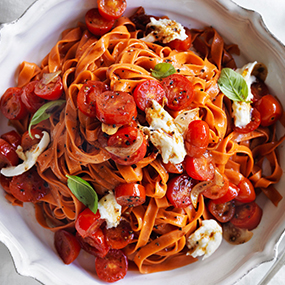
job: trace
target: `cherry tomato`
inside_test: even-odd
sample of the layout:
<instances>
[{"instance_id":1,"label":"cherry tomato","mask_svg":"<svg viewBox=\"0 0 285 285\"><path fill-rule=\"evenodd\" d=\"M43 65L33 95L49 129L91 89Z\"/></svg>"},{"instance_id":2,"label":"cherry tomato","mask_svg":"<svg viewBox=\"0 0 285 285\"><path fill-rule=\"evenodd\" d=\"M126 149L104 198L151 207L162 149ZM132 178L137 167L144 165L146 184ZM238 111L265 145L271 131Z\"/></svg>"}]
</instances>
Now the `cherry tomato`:
<instances>
[{"instance_id":1,"label":"cherry tomato","mask_svg":"<svg viewBox=\"0 0 285 285\"><path fill-rule=\"evenodd\" d=\"M40 177L35 167L34 167L20 175L16 176L13 177L10 183L10 187L9 188L11 193L14 197L20 201L25 202L35 202L39 200L45 196L48 192L49 188L48 189L48 184Z\"/></svg>"},{"instance_id":2,"label":"cherry tomato","mask_svg":"<svg viewBox=\"0 0 285 285\"><path fill-rule=\"evenodd\" d=\"M189 124L185 139L185 147L187 154L188 155L192 157L200 157L206 150L208 145L209 137L209 128L208 124L204 121L200 120L194 120Z\"/></svg>"},{"instance_id":3,"label":"cherry tomato","mask_svg":"<svg viewBox=\"0 0 285 285\"><path fill-rule=\"evenodd\" d=\"M260 99L264 96L268 94L269 94L269 90L266 84L262 81L257 79L257 81L251 84L251 93L252 93L254 97L253 99L253 103L254 103Z\"/></svg>"},{"instance_id":4,"label":"cherry tomato","mask_svg":"<svg viewBox=\"0 0 285 285\"><path fill-rule=\"evenodd\" d=\"M79 235L77 231L76 238L77 238L82 249L94 256L103 258L108 252L110 248L110 246L108 245L106 237L101 228L98 228L98 229L91 233L91 234L84 238L80 235Z\"/></svg>"},{"instance_id":5,"label":"cherry tomato","mask_svg":"<svg viewBox=\"0 0 285 285\"><path fill-rule=\"evenodd\" d=\"M233 217L235 213L235 206L234 201L224 202L226 203L217 204L213 201L215 200L210 200L207 206L210 212L215 218L217 220L222 223L225 223L231 220Z\"/></svg>"},{"instance_id":6,"label":"cherry tomato","mask_svg":"<svg viewBox=\"0 0 285 285\"><path fill-rule=\"evenodd\" d=\"M14 130L11 131L1 135L1 138L5 140L6 142L10 143L15 150L17 149L17 148L21 143L21 136Z\"/></svg>"},{"instance_id":7,"label":"cherry tomato","mask_svg":"<svg viewBox=\"0 0 285 285\"><path fill-rule=\"evenodd\" d=\"M251 203L244 204L236 207L235 214L233 218L232 218L230 222L235 226L240 228L244 228L250 230L252 230L258 226L261 220L262 215L263 211L262 210L255 202L251 202Z\"/></svg>"},{"instance_id":8,"label":"cherry tomato","mask_svg":"<svg viewBox=\"0 0 285 285\"><path fill-rule=\"evenodd\" d=\"M112 146L120 148L122 148L130 146L136 141L139 130L136 128L127 126L119 129L115 134L110 136L107 142L108 146ZM143 139L142 143L138 149L133 153L127 156L122 156L122 157L112 154L111 153L111 158L117 163L123 165L130 165L134 164L138 162L145 156L147 149L147 143L142 133L142 139Z\"/></svg>"},{"instance_id":9,"label":"cherry tomato","mask_svg":"<svg viewBox=\"0 0 285 285\"><path fill-rule=\"evenodd\" d=\"M171 49L175 49L179 51L185 51L189 49L191 45L191 33L189 29L185 28L187 36L188 37L184 40L181 40L177 39L173 40L167 44Z\"/></svg>"},{"instance_id":10,"label":"cherry tomato","mask_svg":"<svg viewBox=\"0 0 285 285\"><path fill-rule=\"evenodd\" d=\"M111 249L108 253L104 258L101 258L97 257L95 261L95 267L98 277L102 280L106 282L114 282L124 278L127 272L128 268L128 260L126 256L121 250L115 249Z\"/></svg>"},{"instance_id":11,"label":"cherry tomato","mask_svg":"<svg viewBox=\"0 0 285 285\"><path fill-rule=\"evenodd\" d=\"M0 183L3 188L6 192L10 193L10 188L9 190L11 179L12 181L12 177L7 177L3 175L0 172Z\"/></svg>"},{"instance_id":12,"label":"cherry tomato","mask_svg":"<svg viewBox=\"0 0 285 285\"><path fill-rule=\"evenodd\" d=\"M75 227L78 233L84 238L90 235L98 229L104 221L101 217L99 210L98 210L95 215L89 208L86 208L79 214L77 218L75 223Z\"/></svg>"},{"instance_id":13,"label":"cherry tomato","mask_svg":"<svg viewBox=\"0 0 285 285\"><path fill-rule=\"evenodd\" d=\"M95 35L97 36L101 36L110 31L113 26L115 21L113 20L106 20L108 19L102 17L97 8L93 8L86 13L85 18L86 25L89 31Z\"/></svg>"},{"instance_id":14,"label":"cherry tomato","mask_svg":"<svg viewBox=\"0 0 285 285\"><path fill-rule=\"evenodd\" d=\"M114 124L127 124L136 118L137 114L136 105L133 96L126 92L122 92L120 91L116 92L112 91L105 91L97 96L95 104L96 104L96 115L99 120L104 123L113 125Z\"/></svg>"},{"instance_id":15,"label":"cherry tomato","mask_svg":"<svg viewBox=\"0 0 285 285\"><path fill-rule=\"evenodd\" d=\"M162 101L165 96L165 92L162 86L158 81L154 80L147 80L138 84L135 89L133 93L134 98L137 106L140 109L144 111L146 107L150 107L151 105L151 100L155 100L160 104L162 104Z\"/></svg>"},{"instance_id":16,"label":"cherry tomato","mask_svg":"<svg viewBox=\"0 0 285 285\"><path fill-rule=\"evenodd\" d=\"M145 202L146 196L145 187L142 185L135 183L123 183L118 185L115 189L115 195L117 203L121 205L121 206L125 206L134 207L142 204Z\"/></svg>"},{"instance_id":17,"label":"cherry tomato","mask_svg":"<svg viewBox=\"0 0 285 285\"><path fill-rule=\"evenodd\" d=\"M255 200L256 196L256 194L253 186L249 179L245 178L239 182L238 186L239 190L240 188L238 196L235 199L240 202L245 203L249 203Z\"/></svg>"},{"instance_id":18,"label":"cherry tomato","mask_svg":"<svg viewBox=\"0 0 285 285\"><path fill-rule=\"evenodd\" d=\"M254 106L255 106L260 113L261 120L260 125L266 127L271 125L281 118L282 112L283 112L282 107L278 100L273 96L269 94L264 96L256 102Z\"/></svg>"},{"instance_id":19,"label":"cherry tomato","mask_svg":"<svg viewBox=\"0 0 285 285\"><path fill-rule=\"evenodd\" d=\"M55 232L54 239L54 244L57 251L59 255L65 264L69 264L73 262L77 257L79 254L81 248L79 243L74 235L65 230L59 230Z\"/></svg>"},{"instance_id":20,"label":"cherry tomato","mask_svg":"<svg viewBox=\"0 0 285 285\"><path fill-rule=\"evenodd\" d=\"M0 105L1 111L6 118L10 120L20 120L27 116L27 110L24 104L21 99L22 89L17 87L9 87L5 92L1 98L0 103Z\"/></svg>"},{"instance_id":21,"label":"cherry tomato","mask_svg":"<svg viewBox=\"0 0 285 285\"><path fill-rule=\"evenodd\" d=\"M193 180L192 178L187 175L182 174L178 176L174 177L168 181L167 185L167 189L166 196L171 204L177 208L183 208L187 207L192 204L190 196L190 193L194 185Z\"/></svg>"},{"instance_id":22,"label":"cherry tomato","mask_svg":"<svg viewBox=\"0 0 285 285\"><path fill-rule=\"evenodd\" d=\"M96 110L95 105L96 97L101 93L108 90L108 86L102 82L100 81L86 81L88 82L84 83L79 92L77 96L77 105L81 112L90 117L96 117Z\"/></svg>"},{"instance_id":23,"label":"cherry tomato","mask_svg":"<svg viewBox=\"0 0 285 285\"><path fill-rule=\"evenodd\" d=\"M2 167L6 165L12 166L16 166L19 162L19 158L14 148L11 144L4 140L5 139L0 138L0 166Z\"/></svg>"},{"instance_id":24,"label":"cherry tomato","mask_svg":"<svg viewBox=\"0 0 285 285\"><path fill-rule=\"evenodd\" d=\"M166 163L168 164L162 163L164 167L168 173L181 174L183 173L184 169L183 165L182 163L174 164L170 162Z\"/></svg>"},{"instance_id":25,"label":"cherry tomato","mask_svg":"<svg viewBox=\"0 0 285 285\"><path fill-rule=\"evenodd\" d=\"M97 3L99 12L104 19L111 20L118 19L124 12L126 10L127 4L126 0L97 0Z\"/></svg>"},{"instance_id":26,"label":"cherry tomato","mask_svg":"<svg viewBox=\"0 0 285 285\"><path fill-rule=\"evenodd\" d=\"M210 187L205 190L204 190L202 194L206 197L212 199L218 199L225 195L228 191L229 186L229 182L228 178L224 175L223 176L223 181L222 186L216 185L214 185Z\"/></svg>"},{"instance_id":27,"label":"cherry tomato","mask_svg":"<svg viewBox=\"0 0 285 285\"><path fill-rule=\"evenodd\" d=\"M237 132L242 133L247 133L253 131L259 127L261 120L260 112L254 107L252 110L251 115L251 122L250 122L246 125L242 127L240 127L234 126L234 130Z\"/></svg>"},{"instance_id":28,"label":"cherry tomato","mask_svg":"<svg viewBox=\"0 0 285 285\"><path fill-rule=\"evenodd\" d=\"M167 100L167 106L169 109L178 111L183 109L189 106L192 101L194 95L193 86L191 82L184 76L179 74L173 74L163 79L162 79L161 83L165 91Z\"/></svg>"},{"instance_id":29,"label":"cherry tomato","mask_svg":"<svg viewBox=\"0 0 285 285\"><path fill-rule=\"evenodd\" d=\"M240 190L236 185L230 182L229 183L228 191L221 197L217 199L214 199L213 202L217 204L220 204L228 202L236 198L237 197Z\"/></svg>"},{"instance_id":30,"label":"cherry tomato","mask_svg":"<svg viewBox=\"0 0 285 285\"><path fill-rule=\"evenodd\" d=\"M40 81L35 80L30 82L25 86L24 86L22 90L21 99L29 113L35 113L43 104L44 106L45 100L42 98L41 98L34 93L35 87L38 83Z\"/></svg>"},{"instance_id":31,"label":"cherry tomato","mask_svg":"<svg viewBox=\"0 0 285 285\"><path fill-rule=\"evenodd\" d=\"M121 249L128 245L133 239L134 237L134 233L129 222L125 220L121 220L118 226L107 229L105 227L104 232L108 243L112 249Z\"/></svg>"},{"instance_id":32,"label":"cherry tomato","mask_svg":"<svg viewBox=\"0 0 285 285\"><path fill-rule=\"evenodd\" d=\"M197 180L203 181L210 180L214 178L215 168L211 158L212 157L207 154L197 158L186 156L184 161L185 163L185 168L188 175L193 178Z\"/></svg>"},{"instance_id":33,"label":"cherry tomato","mask_svg":"<svg viewBox=\"0 0 285 285\"><path fill-rule=\"evenodd\" d=\"M43 99L50 100L58 100L61 96L63 92L63 86L62 81L60 76L56 76L55 78L48 83L46 85L45 81L46 81L44 78L39 81L38 82L35 86L34 91L34 93L38 96Z\"/></svg>"},{"instance_id":34,"label":"cherry tomato","mask_svg":"<svg viewBox=\"0 0 285 285\"><path fill-rule=\"evenodd\" d=\"M31 129L31 134L33 138L31 138L28 131L25 132L22 136L21 141L21 145L23 149L23 151L29 150L34 145L39 143L43 135L42 131L38 129Z\"/></svg>"}]
</instances>

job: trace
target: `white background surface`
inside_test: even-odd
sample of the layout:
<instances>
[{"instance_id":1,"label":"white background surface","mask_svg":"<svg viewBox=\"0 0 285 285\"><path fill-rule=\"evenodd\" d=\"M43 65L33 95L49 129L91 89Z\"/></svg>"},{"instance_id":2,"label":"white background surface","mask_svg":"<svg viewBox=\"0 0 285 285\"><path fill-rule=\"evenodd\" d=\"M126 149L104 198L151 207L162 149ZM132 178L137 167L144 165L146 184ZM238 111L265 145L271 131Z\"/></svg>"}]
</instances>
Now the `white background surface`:
<instances>
[{"instance_id":1,"label":"white background surface","mask_svg":"<svg viewBox=\"0 0 285 285\"><path fill-rule=\"evenodd\" d=\"M264 21L270 32L274 34L281 42L285 43L285 34L284 30L285 24L285 0L233 0L238 4L246 8L259 12L262 16ZM262 265L250 272L250 274L240 281L237 285L250 285L265 284L274 285L285 284L285 257L281 254L278 258L277 262L269 262ZM31 278L18 275L15 270L14 264L6 247L0 242L0 284L19 285L17 284L26 285L39 285L40 283ZM18 18L35 0L0 0L0 23L10 22ZM285 247L285 242L280 244L280 250L282 253Z\"/></svg>"}]
</instances>

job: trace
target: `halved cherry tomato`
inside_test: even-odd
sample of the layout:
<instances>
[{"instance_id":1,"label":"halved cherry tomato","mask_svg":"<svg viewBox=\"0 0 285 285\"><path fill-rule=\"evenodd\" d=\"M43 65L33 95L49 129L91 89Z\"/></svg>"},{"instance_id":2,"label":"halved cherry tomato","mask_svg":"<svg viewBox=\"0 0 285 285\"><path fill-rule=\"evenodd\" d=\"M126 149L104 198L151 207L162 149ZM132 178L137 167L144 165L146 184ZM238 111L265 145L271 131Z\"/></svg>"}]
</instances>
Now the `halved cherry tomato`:
<instances>
[{"instance_id":1,"label":"halved cherry tomato","mask_svg":"<svg viewBox=\"0 0 285 285\"><path fill-rule=\"evenodd\" d=\"M115 249L111 249L108 253L104 258L101 258L97 257L95 261L95 267L98 277L102 280L106 282L114 282L124 278L127 272L128 268L128 260L126 256L121 250Z\"/></svg>"},{"instance_id":2,"label":"halved cherry tomato","mask_svg":"<svg viewBox=\"0 0 285 285\"><path fill-rule=\"evenodd\" d=\"M76 235L77 240L78 240L81 247L84 250L90 254L94 255L94 256L103 258L108 252L110 248L110 246L108 245L106 237L101 228L98 228L98 229L91 233L91 234L84 238L77 232Z\"/></svg>"},{"instance_id":3,"label":"halved cherry tomato","mask_svg":"<svg viewBox=\"0 0 285 285\"><path fill-rule=\"evenodd\" d=\"M27 114L27 110L24 104L21 99L22 89L17 87L9 87L5 92L1 98L0 103L0 107L3 114L7 119L12 120L20 120L24 118Z\"/></svg>"},{"instance_id":4,"label":"halved cherry tomato","mask_svg":"<svg viewBox=\"0 0 285 285\"><path fill-rule=\"evenodd\" d=\"M100 15L106 19L111 20L118 19L124 12L126 10L127 4L126 0L97 0L97 1L98 8Z\"/></svg>"},{"instance_id":5,"label":"halved cherry tomato","mask_svg":"<svg viewBox=\"0 0 285 285\"><path fill-rule=\"evenodd\" d=\"M112 91L105 91L97 96L95 104L96 104L96 115L99 120L104 123L109 124L127 124L136 118L137 114L136 104L134 100L133 96L126 92L116 91L118 92Z\"/></svg>"},{"instance_id":6,"label":"halved cherry tomato","mask_svg":"<svg viewBox=\"0 0 285 285\"><path fill-rule=\"evenodd\" d=\"M147 80L138 84L135 89L133 93L134 98L137 106L140 109L144 111L146 107L150 107L151 103L151 100L155 100L160 104L162 104L162 100L165 96L165 92L162 86L158 81L154 80Z\"/></svg>"},{"instance_id":7,"label":"halved cherry tomato","mask_svg":"<svg viewBox=\"0 0 285 285\"><path fill-rule=\"evenodd\" d=\"M19 158L16 152L14 147L9 143L3 139L1 137L0 139L0 166L2 167L6 165L12 166L16 166L18 164L19 160Z\"/></svg>"},{"instance_id":8,"label":"halved cherry tomato","mask_svg":"<svg viewBox=\"0 0 285 285\"><path fill-rule=\"evenodd\" d=\"M204 190L202 194L206 197L212 199L218 199L225 195L228 191L229 185L229 181L227 177L223 174L223 181L222 186L216 185L211 186L205 190Z\"/></svg>"},{"instance_id":9,"label":"halved cherry tomato","mask_svg":"<svg viewBox=\"0 0 285 285\"><path fill-rule=\"evenodd\" d=\"M115 194L116 200L119 205L124 206L134 207L142 204L145 202L146 196L145 187L142 185L135 183L123 183L118 185L115 189Z\"/></svg>"},{"instance_id":10,"label":"halved cherry tomato","mask_svg":"<svg viewBox=\"0 0 285 285\"><path fill-rule=\"evenodd\" d=\"M24 86L22 90L21 99L25 106L29 113L35 113L45 102L45 100L34 93L35 87L38 83L39 81L37 80L29 82L26 86Z\"/></svg>"},{"instance_id":11,"label":"halved cherry tomato","mask_svg":"<svg viewBox=\"0 0 285 285\"><path fill-rule=\"evenodd\" d=\"M269 90L266 84L262 81L258 79L257 80L257 81L251 84L251 93L252 93L254 97L253 99L253 103L254 103L260 99L264 96L268 94L269 94Z\"/></svg>"},{"instance_id":12,"label":"halved cherry tomato","mask_svg":"<svg viewBox=\"0 0 285 285\"><path fill-rule=\"evenodd\" d=\"M192 178L187 175L184 174L171 178L167 184L167 189L166 196L171 204L177 208L183 208L187 207L192 204L190 196L190 193L194 185L193 180Z\"/></svg>"},{"instance_id":13,"label":"halved cherry tomato","mask_svg":"<svg viewBox=\"0 0 285 285\"><path fill-rule=\"evenodd\" d=\"M253 131L259 127L261 120L260 112L254 107L252 110L251 115L251 122L250 122L246 125L242 127L240 127L234 126L234 130L237 132L242 133L247 133Z\"/></svg>"},{"instance_id":14,"label":"halved cherry tomato","mask_svg":"<svg viewBox=\"0 0 285 285\"><path fill-rule=\"evenodd\" d=\"M89 208L86 208L79 214L77 218L75 223L75 227L78 233L84 238L90 235L98 229L104 221L101 217L99 210L98 210L95 215Z\"/></svg>"},{"instance_id":15,"label":"halved cherry tomato","mask_svg":"<svg viewBox=\"0 0 285 285\"><path fill-rule=\"evenodd\" d=\"M193 178L197 180L204 181L210 180L214 178L215 168L210 155L209 154L205 154L200 157L196 158L188 156L186 156L184 161L185 163L185 168L188 175Z\"/></svg>"},{"instance_id":16,"label":"halved cherry tomato","mask_svg":"<svg viewBox=\"0 0 285 285\"><path fill-rule=\"evenodd\" d=\"M25 202L35 202L39 200L45 196L48 192L49 188L48 189L48 184L40 177L35 167L34 167L20 175L16 176L13 177L10 183L10 192L14 197L20 201Z\"/></svg>"},{"instance_id":17,"label":"halved cherry tomato","mask_svg":"<svg viewBox=\"0 0 285 285\"><path fill-rule=\"evenodd\" d=\"M90 117L96 117L96 113L95 102L98 95L98 94L103 93L103 92L108 90L108 86L107 85L100 81L87 81L87 82L83 84L77 96L77 105L81 112Z\"/></svg>"},{"instance_id":18,"label":"halved cherry tomato","mask_svg":"<svg viewBox=\"0 0 285 285\"><path fill-rule=\"evenodd\" d=\"M106 236L107 242L113 250L114 249L121 249L128 245L133 239L134 237L134 233L129 222L125 220L121 220L118 226L106 229L105 227L104 232Z\"/></svg>"},{"instance_id":19,"label":"halved cherry tomato","mask_svg":"<svg viewBox=\"0 0 285 285\"><path fill-rule=\"evenodd\" d=\"M250 180L246 178L244 178L239 182L238 186L239 190L240 188L238 196L235 199L240 202L245 203L249 203L255 200L256 196L256 194L253 186Z\"/></svg>"},{"instance_id":20,"label":"halved cherry tomato","mask_svg":"<svg viewBox=\"0 0 285 285\"><path fill-rule=\"evenodd\" d=\"M6 192L10 193L10 188L9 190L11 179L12 181L12 177L7 177L3 175L0 172L0 183L3 188Z\"/></svg>"},{"instance_id":21,"label":"halved cherry tomato","mask_svg":"<svg viewBox=\"0 0 285 285\"><path fill-rule=\"evenodd\" d=\"M11 131L3 134L1 136L2 140L3 139L7 142L11 144L14 149L16 150L17 148L21 143L21 136L14 130Z\"/></svg>"},{"instance_id":22,"label":"halved cherry tomato","mask_svg":"<svg viewBox=\"0 0 285 285\"><path fill-rule=\"evenodd\" d=\"M280 119L283 111L282 107L278 100L273 96L269 94L264 96L256 102L254 106L255 106L260 113L261 120L260 125L265 127L269 126L273 124L278 120Z\"/></svg>"},{"instance_id":23,"label":"halved cherry tomato","mask_svg":"<svg viewBox=\"0 0 285 285\"><path fill-rule=\"evenodd\" d=\"M54 239L54 244L57 251L60 257L63 261L65 264L69 264L73 262L77 257L79 254L81 248L79 243L74 235L73 235L69 232L65 230L59 230L55 232Z\"/></svg>"},{"instance_id":24,"label":"halved cherry tomato","mask_svg":"<svg viewBox=\"0 0 285 285\"><path fill-rule=\"evenodd\" d=\"M213 202L217 204L220 204L228 202L236 198L237 197L240 190L236 185L230 182L229 181L229 185L228 190L225 195L217 199L214 199Z\"/></svg>"},{"instance_id":25,"label":"halved cherry tomato","mask_svg":"<svg viewBox=\"0 0 285 285\"><path fill-rule=\"evenodd\" d=\"M200 157L206 150L208 145L209 139L209 128L208 124L204 121L200 120L195 120L189 123L187 134L186 132L186 134L184 144L185 142L185 147L187 154L188 155L192 157Z\"/></svg>"},{"instance_id":26,"label":"halved cherry tomato","mask_svg":"<svg viewBox=\"0 0 285 285\"><path fill-rule=\"evenodd\" d=\"M101 36L110 31L113 26L115 21L113 20L106 20L108 19L102 17L97 8L93 8L86 13L85 18L86 25L89 31L95 35L97 36Z\"/></svg>"},{"instance_id":27,"label":"halved cherry tomato","mask_svg":"<svg viewBox=\"0 0 285 285\"><path fill-rule=\"evenodd\" d=\"M179 74L173 74L163 79L162 79L161 83L165 91L167 100L167 106L169 109L178 111L183 109L189 106L192 101L194 95L193 86L191 82L184 76Z\"/></svg>"},{"instance_id":28,"label":"halved cherry tomato","mask_svg":"<svg viewBox=\"0 0 285 285\"><path fill-rule=\"evenodd\" d=\"M179 51L185 51L189 49L191 45L191 33L189 29L185 28L187 36L188 37L184 40L181 40L177 39L173 40L167 44L171 49L175 49Z\"/></svg>"},{"instance_id":29,"label":"halved cherry tomato","mask_svg":"<svg viewBox=\"0 0 285 285\"><path fill-rule=\"evenodd\" d=\"M166 163L168 164L162 163L164 167L168 173L181 174L183 173L184 169L183 165L182 163L174 164L170 162Z\"/></svg>"},{"instance_id":30,"label":"halved cherry tomato","mask_svg":"<svg viewBox=\"0 0 285 285\"><path fill-rule=\"evenodd\" d=\"M122 148L130 146L135 143L136 140L138 135L138 131L139 133L141 131L136 128L127 126L119 129L115 134L110 136L107 142L108 146L112 146L120 148ZM117 163L123 165L131 165L136 163L140 161L145 156L147 149L147 145L146 140L142 133L141 132L142 138L142 143L140 146L134 153L130 153L129 155L125 157L121 157L113 154L111 154L111 158Z\"/></svg>"},{"instance_id":31,"label":"halved cherry tomato","mask_svg":"<svg viewBox=\"0 0 285 285\"><path fill-rule=\"evenodd\" d=\"M29 149L36 144L38 144L40 141L43 135L42 131L39 129L31 129L31 134L33 138L31 138L28 131L25 132L22 136L21 141L21 145L23 149L23 151L25 151Z\"/></svg>"},{"instance_id":32,"label":"halved cherry tomato","mask_svg":"<svg viewBox=\"0 0 285 285\"><path fill-rule=\"evenodd\" d=\"M217 204L213 201L215 200L210 200L207 206L210 212L216 219L217 220L222 223L225 223L231 220L233 217L235 213L235 206L234 201L224 202L226 203Z\"/></svg>"},{"instance_id":33,"label":"halved cherry tomato","mask_svg":"<svg viewBox=\"0 0 285 285\"><path fill-rule=\"evenodd\" d=\"M41 79L35 86L34 91L35 94L41 98L47 100L58 100L61 96L63 92L63 86L62 81L60 76L56 76L53 80L46 84L45 81L45 79Z\"/></svg>"},{"instance_id":34,"label":"halved cherry tomato","mask_svg":"<svg viewBox=\"0 0 285 285\"><path fill-rule=\"evenodd\" d=\"M245 228L249 230L252 230L258 226L261 220L262 214L263 212L261 208L255 202L251 202L251 203L244 204L236 207L235 214L233 218L232 218L230 222L235 226L241 228Z\"/></svg>"}]
</instances>

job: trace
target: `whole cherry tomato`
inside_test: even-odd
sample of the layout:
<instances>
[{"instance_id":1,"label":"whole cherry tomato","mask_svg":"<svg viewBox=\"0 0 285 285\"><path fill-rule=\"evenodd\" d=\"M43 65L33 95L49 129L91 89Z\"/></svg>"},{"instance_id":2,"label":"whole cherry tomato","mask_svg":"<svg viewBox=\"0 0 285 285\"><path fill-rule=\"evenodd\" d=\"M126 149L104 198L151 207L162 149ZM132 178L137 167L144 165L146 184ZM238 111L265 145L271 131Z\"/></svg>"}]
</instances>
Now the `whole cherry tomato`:
<instances>
[{"instance_id":1,"label":"whole cherry tomato","mask_svg":"<svg viewBox=\"0 0 285 285\"><path fill-rule=\"evenodd\" d=\"M223 174L223 181L221 186L219 185L214 185L209 187L201 193L206 197L212 199L218 199L225 195L228 191L229 185L229 181L227 177Z\"/></svg>"},{"instance_id":2,"label":"whole cherry tomato","mask_svg":"<svg viewBox=\"0 0 285 285\"><path fill-rule=\"evenodd\" d=\"M245 178L241 180L238 185L239 191L238 195L235 199L240 202L244 203L248 203L254 201L256 197L255 191L253 186L250 180L246 178Z\"/></svg>"},{"instance_id":3,"label":"whole cherry tomato","mask_svg":"<svg viewBox=\"0 0 285 285\"><path fill-rule=\"evenodd\" d=\"M0 166L2 167L7 165L11 166L15 166L18 164L19 160L19 158L16 152L14 147L4 139L0 138Z\"/></svg>"},{"instance_id":4,"label":"whole cherry tomato","mask_svg":"<svg viewBox=\"0 0 285 285\"><path fill-rule=\"evenodd\" d=\"M3 139L10 144L11 144L11 145L16 151L17 147L21 144L21 137L15 130L11 130L13 131L10 131L1 135L2 140Z\"/></svg>"},{"instance_id":5,"label":"whole cherry tomato","mask_svg":"<svg viewBox=\"0 0 285 285\"><path fill-rule=\"evenodd\" d=\"M102 17L108 20L111 20L118 19L124 12L126 10L127 4L126 0L115 0L117 1L111 0L97 0L98 10Z\"/></svg>"}]
</instances>

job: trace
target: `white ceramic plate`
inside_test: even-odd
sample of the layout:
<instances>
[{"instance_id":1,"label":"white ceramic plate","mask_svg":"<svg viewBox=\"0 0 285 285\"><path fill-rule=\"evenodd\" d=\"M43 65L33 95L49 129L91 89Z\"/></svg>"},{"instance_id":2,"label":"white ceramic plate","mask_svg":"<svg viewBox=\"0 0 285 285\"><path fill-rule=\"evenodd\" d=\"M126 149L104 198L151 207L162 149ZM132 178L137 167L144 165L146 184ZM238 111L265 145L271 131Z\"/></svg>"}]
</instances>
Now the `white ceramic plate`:
<instances>
[{"instance_id":1,"label":"white ceramic plate","mask_svg":"<svg viewBox=\"0 0 285 285\"><path fill-rule=\"evenodd\" d=\"M260 61L267 65L269 72L267 83L275 94L285 94L285 88L282 76L285 69L285 48L266 29L259 14L246 10L227 0L128 0L128 10L130 14L139 6L144 6L148 14L167 15L171 18L177 20L189 28L211 25L215 27L228 42L238 43L243 55L238 60L239 64L255 60ZM176 270L160 273L145 275L129 271L125 280L119 282L125 284L157 284L164 281L168 284L233 284L253 268L266 261L276 258L277 254L276 246L282 236L285 225L284 198L276 209L271 203L261 196L258 200L264 211L262 222L254 232L254 236L248 243L238 246L232 246L224 242L217 252L206 260ZM39 226L35 220L32 206L27 204L24 208L12 207L5 199L1 188L0 199L0 240L6 244L12 255L18 272L23 275L33 277L45 284L60 285L84 284L89 285L100 284L94 273L93 264L85 253L81 253L77 261L71 265L65 266L55 252L53 245L53 234ZM95 0L38 0L20 19L12 23L2 26L0 48L0 95L9 87L15 85L15 76L19 63L25 60L38 63L47 54L58 39L61 31L69 27L75 26L78 20L82 19L87 10L94 7ZM8 130L7 121L0 116L0 129L2 133ZM281 148L281 165L285 170L285 153ZM284 176L278 186L281 194L285 195L280 186L285 182ZM285 133L280 125L279 134ZM285 98L280 99L285 107Z\"/></svg>"}]
</instances>

